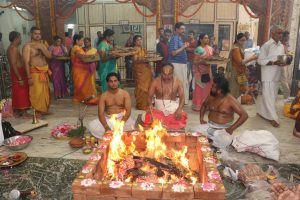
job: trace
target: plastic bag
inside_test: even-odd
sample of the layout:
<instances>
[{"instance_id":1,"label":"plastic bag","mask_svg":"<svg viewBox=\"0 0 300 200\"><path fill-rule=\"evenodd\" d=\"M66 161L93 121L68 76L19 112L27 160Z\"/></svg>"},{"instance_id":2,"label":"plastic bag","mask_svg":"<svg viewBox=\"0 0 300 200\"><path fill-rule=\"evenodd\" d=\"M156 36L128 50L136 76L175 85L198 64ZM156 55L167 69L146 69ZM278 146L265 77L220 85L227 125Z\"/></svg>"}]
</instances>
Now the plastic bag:
<instances>
[{"instance_id":1,"label":"plastic bag","mask_svg":"<svg viewBox=\"0 0 300 200\"><path fill-rule=\"evenodd\" d=\"M279 151L279 143L277 139L275 138L271 132L263 130L260 130L256 131L246 131L238 136L234 137L232 144L237 151L239 152L243 152L247 151L250 152L255 153L263 157L264 157L278 161L279 159L280 152Z\"/></svg>"},{"instance_id":2,"label":"plastic bag","mask_svg":"<svg viewBox=\"0 0 300 200\"><path fill-rule=\"evenodd\" d=\"M221 154L218 155L218 159L221 160L222 165L229 168L234 172L236 172L236 171L241 169L246 165L240 161L240 160L233 156L228 153L227 151L221 150Z\"/></svg>"}]
</instances>

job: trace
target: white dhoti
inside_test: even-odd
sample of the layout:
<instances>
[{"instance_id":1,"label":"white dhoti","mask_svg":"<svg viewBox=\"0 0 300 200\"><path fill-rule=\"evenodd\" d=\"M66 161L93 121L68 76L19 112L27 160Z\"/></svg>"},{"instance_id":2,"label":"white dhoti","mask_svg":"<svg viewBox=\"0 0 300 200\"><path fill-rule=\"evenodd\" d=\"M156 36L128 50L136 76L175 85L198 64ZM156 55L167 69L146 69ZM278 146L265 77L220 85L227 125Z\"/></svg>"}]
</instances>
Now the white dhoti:
<instances>
[{"instance_id":1,"label":"white dhoti","mask_svg":"<svg viewBox=\"0 0 300 200\"><path fill-rule=\"evenodd\" d=\"M275 120L277 123L278 121L278 116L276 112L276 101L278 93L279 87L279 80L278 82L272 81L263 81L262 84L262 96L258 98L258 102L257 106L258 114L259 114L263 117L269 120Z\"/></svg>"},{"instance_id":2,"label":"white dhoti","mask_svg":"<svg viewBox=\"0 0 300 200\"><path fill-rule=\"evenodd\" d=\"M231 144L233 139L231 135L227 133L225 129L230 127L232 124L233 123L219 124L215 123L211 121L210 121L206 124L200 124L195 127L191 128L191 131L196 132L203 133L201 134L205 135L213 141L212 145L216 147L221 149L225 149Z\"/></svg>"},{"instance_id":3,"label":"white dhoti","mask_svg":"<svg viewBox=\"0 0 300 200\"><path fill-rule=\"evenodd\" d=\"M177 100L175 101L171 100L167 100L155 99L155 108L163 112L165 116L167 116L171 114L174 114L178 108L179 106L179 101Z\"/></svg>"},{"instance_id":4,"label":"white dhoti","mask_svg":"<svg viewBox=\"0 0 300 200\"><path fill-rule=\"evenodd\" d=\"M102 138L105 132L105 128L104 127L99 120L100 119L95 119L89 123L88 129L91 134L97 138L103 139ZM132 118L129 117L127 121L125 122L124 127L124 131L129 131L134 130L135 122ZM113 129L113 124L110 119L111 119L111 115L106 115L105 118L107 123L111 130ZM117 115L117 120L122 120L124 113L120 113L118 114Z\"/></svg>"},{"instance_id":5,"label":"white dhoti","mask_svg":"<svg viewBox=\"0 0 300 200\"><path fill-rule=\"evenodd\" d=\"M182 82L183 86L185 100L185 104L188 104L189 98L189 88L188 71L187 64L172 63L174 66L174 72L176 77Z\"/></svg>"}]
</instances>

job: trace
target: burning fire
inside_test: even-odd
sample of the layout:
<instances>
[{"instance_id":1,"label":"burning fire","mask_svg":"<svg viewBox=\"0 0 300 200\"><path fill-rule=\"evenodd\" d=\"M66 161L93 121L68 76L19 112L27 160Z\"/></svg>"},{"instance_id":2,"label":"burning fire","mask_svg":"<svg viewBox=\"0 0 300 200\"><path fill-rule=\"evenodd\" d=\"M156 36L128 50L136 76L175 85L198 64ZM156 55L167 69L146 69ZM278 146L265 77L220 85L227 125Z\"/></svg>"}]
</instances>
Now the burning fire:
<instances>
[{"instance_id":1,"label":"burning fire","mask_svg":"<svg viewBox=\"0 0 300 200\"><path fill-rule=\"evenodd\" d=\"M118 119L113 114L111 120L114 125L112 139L109 146L107 165L107 175L106 177L112 180L119 180L128 182L133 180L160 183L188 182L195 184L197 180L190 168L188 159L186 156L188 149L185 145L181 150L169 149L163 141L163 139L167 134L166 130L159 121L155 121L150 129L144 130L140 126L140 133L137 137L145 138L145 149L142 151L136 147L135 142L138 142L136 136L131 136L132 138L130 145L126 145L123 139L126 134L123 132L124 122L116 120Z\"/></svg>"}]
</instances>

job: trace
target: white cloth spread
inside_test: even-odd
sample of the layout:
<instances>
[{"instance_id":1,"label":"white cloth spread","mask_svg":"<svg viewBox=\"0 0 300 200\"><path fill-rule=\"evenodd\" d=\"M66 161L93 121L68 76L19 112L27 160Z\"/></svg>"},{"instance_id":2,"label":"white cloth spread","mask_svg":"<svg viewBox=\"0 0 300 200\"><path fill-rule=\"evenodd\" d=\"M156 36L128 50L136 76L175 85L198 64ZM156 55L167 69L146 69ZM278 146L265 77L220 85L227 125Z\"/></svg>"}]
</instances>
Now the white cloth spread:
<instances>
[{"instance_id":1,"label":"white cloth spread","mask_svg":"<svg viewBox=\"0 0 300 200\"><path fill-rule=\"evenodd\" d=\"M167 100L155 99L155 108L163 112L165 116L167 116L171 114L174 114L177 109L179 106L179 102L177 101Z\"/></svg>"},{"instance_id":2,"label":"white cloth spread","mask_svg":"<svg viewBox=\"0 0 300 200\"><path fill-rule=\"evenodd\" d=\"M262 46L258 60L258 62L261 66L262 88L262 96L258 100L258 113L268 120L273 120L278 121L278 117L276 111L276 98L277 98L279 82L281 77L281 67L276 65L266 65L271 61L276 61L278 55L285 55L284 46L280 42L276 43L272 38Z\"/></svg>"},{"instance_id":3,"label":"white cloth spread","mask_svg":"<svg viewBox=\"0 0 300 200\"><path fill-rule=\"evenodd\" d=\"M105 128L104 127L99 120L100 119L95 119L89 123L88 129L90 133L94 136L98 138L102 138L105 132ZM128 118L124 125L124 131L129 131L134 130L135 122L132 118ZM112 116L113 115L105 115L106 121L111 130L113 129L113 124L110 120ZM121 113L115 115L117 115L117 119L120 120L123 118L124 114L123 112Z\"/></svg>"}]
</instances>

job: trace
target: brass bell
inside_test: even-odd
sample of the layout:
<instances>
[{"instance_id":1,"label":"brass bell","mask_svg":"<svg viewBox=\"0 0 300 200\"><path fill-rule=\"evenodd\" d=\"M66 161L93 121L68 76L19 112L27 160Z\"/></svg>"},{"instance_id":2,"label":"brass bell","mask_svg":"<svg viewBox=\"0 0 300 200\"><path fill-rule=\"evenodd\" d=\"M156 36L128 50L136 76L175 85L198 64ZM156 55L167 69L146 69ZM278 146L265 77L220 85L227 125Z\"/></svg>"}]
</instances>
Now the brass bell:
<instances>
[{"instance_id":1,"label":"brass bell","mask_svg":"<svg viewBox=\"0 0 300 200\"><path fill-rule=\"evenodd\" d=\"M34 108L33 110L33 117L32 124L38 124L39 122L36 116L36 112Z\"/></svg>"}]
</instances>

